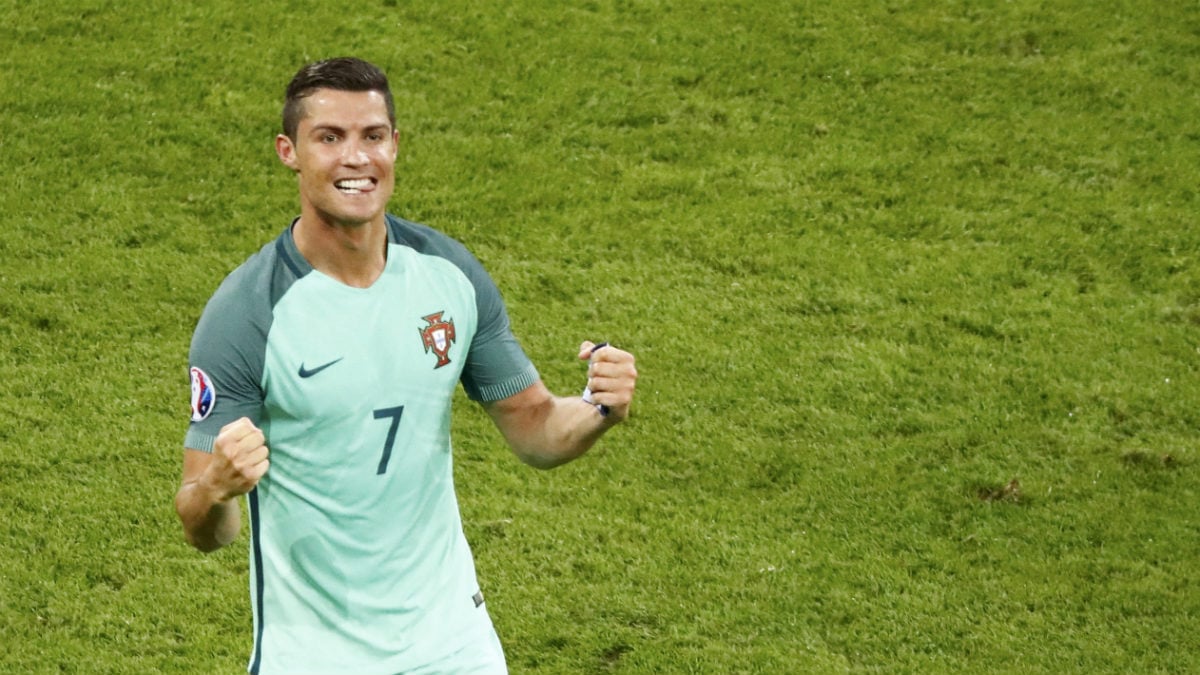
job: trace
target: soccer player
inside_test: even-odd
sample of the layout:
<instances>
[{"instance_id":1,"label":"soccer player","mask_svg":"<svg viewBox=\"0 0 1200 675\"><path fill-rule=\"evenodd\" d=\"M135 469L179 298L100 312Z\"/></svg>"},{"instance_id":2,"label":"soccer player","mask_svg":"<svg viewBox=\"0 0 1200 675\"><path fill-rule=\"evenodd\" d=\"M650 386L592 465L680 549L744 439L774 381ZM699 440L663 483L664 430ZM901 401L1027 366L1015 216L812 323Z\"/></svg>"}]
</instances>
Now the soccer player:
<instances>
[{"instance_id":1,"label":"soccer player","mask_svg":"<svg viewBox=\"0 0 1200 675\"><path fill-rule=\"evenodd\" d=\"M250 584L254 637L249 672L265 674L506 673L503 652L483 602L452 486L450 406L457 383L485 409L520 460L546 469L582 456L605 431L627 418L637 375L632 355L614 347L583 342L577 356L588 361L587 397L551 395L514 337L499 292L481 265L462 245L441 233L387 213L398 143L393 100L386 77L377 67L358 59L338 58L306 65L288 86L276 155L299 179L300 216L225 279L208 303L195 330L190 351L192 417L184 442L183 479L174 502L188 542L206 553L232 542L241 529L240 499L245 494L250 526Z\"/></svg>"}]
</instances>

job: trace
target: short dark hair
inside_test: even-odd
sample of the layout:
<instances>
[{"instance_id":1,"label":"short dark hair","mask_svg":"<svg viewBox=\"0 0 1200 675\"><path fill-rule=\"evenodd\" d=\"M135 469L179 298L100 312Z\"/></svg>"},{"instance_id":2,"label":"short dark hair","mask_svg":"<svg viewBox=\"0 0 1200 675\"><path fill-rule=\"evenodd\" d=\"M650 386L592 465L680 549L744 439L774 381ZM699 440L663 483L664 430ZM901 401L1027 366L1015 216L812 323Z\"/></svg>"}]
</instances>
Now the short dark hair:
<instances>
[{"instance_id":1,"label":"short dark hair","mask_svg":"<svg viewBox=\"0 0 1200 675\"><path fill-rule=\"evenodd\" d=\"M385 73L375 65L361 59L350 57L338 57L310 63L299 70L288 85L282 115L283 131L294 143L299 125L304 113L303 106L305 98L322 88L344 91L376 91L384 95L389 121L395 129L395 112L393 96Z\"/></svg>"}]
</instances>

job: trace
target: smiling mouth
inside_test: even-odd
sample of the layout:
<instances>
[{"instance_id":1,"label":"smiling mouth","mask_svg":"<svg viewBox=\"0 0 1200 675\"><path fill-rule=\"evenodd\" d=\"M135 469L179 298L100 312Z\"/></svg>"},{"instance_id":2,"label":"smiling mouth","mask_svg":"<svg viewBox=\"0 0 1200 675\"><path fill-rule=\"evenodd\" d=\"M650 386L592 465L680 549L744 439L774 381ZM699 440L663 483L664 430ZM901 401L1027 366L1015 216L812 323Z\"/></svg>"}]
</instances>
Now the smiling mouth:
<instances>
[{"instance_id":1,"label":"smiling mouth","mask_svg":"<svg viewBox=\"0 0 1200 675\"><path fill-rule=\"evenodd\" d=\"M373 181L370 179L365 179L341 180L335 182L335 187L344 194L359 194L373 186Z\"/></svg>"}]
</instances>

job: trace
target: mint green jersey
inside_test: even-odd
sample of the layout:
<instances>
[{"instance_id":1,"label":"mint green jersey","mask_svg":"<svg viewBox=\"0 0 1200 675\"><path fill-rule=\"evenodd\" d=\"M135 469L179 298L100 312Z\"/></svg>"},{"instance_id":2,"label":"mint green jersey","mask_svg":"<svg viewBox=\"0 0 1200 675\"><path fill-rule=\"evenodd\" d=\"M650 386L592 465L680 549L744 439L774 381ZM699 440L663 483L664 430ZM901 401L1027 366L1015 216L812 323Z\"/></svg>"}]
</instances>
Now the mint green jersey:
<instances>
[{"instance_id":1,"label":"mint green jersey","mask_svg":"<svg viewBox=\"0 0 1200 675\"><path fill-rule=\"evenodd\" d=\"M472 400L491 401L509 397L537 381L538 374L512 335L501 296L481 265L459 243L433 230L389 215L387 260L383 275L367 289L351 288L312 268L298 251L289 228L227 277L208 303L194 333L190 354L193 412L185 447L210 452L221 427L245 415L265 431L271 468L247 498L251 535L250 562L254 636L250 673L390 675L438 663L493 635L462 526L452 481L450 414L452 397L459 381Z\"/></svg>"}]
</instances>

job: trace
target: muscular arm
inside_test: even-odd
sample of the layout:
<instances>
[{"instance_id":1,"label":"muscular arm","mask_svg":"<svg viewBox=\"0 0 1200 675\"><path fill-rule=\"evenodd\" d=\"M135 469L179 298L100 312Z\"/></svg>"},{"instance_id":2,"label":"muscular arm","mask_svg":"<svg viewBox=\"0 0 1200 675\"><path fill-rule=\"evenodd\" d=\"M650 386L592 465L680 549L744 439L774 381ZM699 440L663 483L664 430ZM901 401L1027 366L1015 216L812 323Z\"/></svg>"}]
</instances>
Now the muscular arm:
<instances>
[{"instance_id":1,"label":"muscular arm","mask_svg":"<svg viewBox=\"0 0 1200 675\"><path fill-rule=\"evenodd\" d=\"M175 497L175 506L188 541L194 547L207 553L216 550L235 540L240 530L240 508L236 499L253 488L269 468L268 452L262 432L247 419L243 418L224 426L218 435L212 454L190 449L185 449L182 483Z\"/></svg>"},{"instance_id":2,"label":"muscular arm","mask_svg":"<svg viewBox=\"0 0 1200 675\"><path fill-rule=\"evenodd\" d=\"M633 355L612 347L605 347L593 353L590 341L580 346L579 359L590 359L588 384L595 402L609 408L608 416L602 415L594 405L585 402L579 397L556 397L539 381L513 396L484 406L514 452L522 461L537 468L548 469L568 462L586 453L607 430L628 417L637 375Z\"/></svg>"},{"instance_id":3,"label":"muscular arm","mask_svg":"<svg viewBox=\"0 0 1200 675\"><path fill-rule=\"evenodd\" d=\"M183 481L175 497L175 507L182 523L186 539L192 546L206 553L216 550L233 541L240 531L240 508L236 497L224 498L206 478L206 471L212 462L212 454L191 449L186 449L183 462Z\"/></svg>"}]
</instances>

